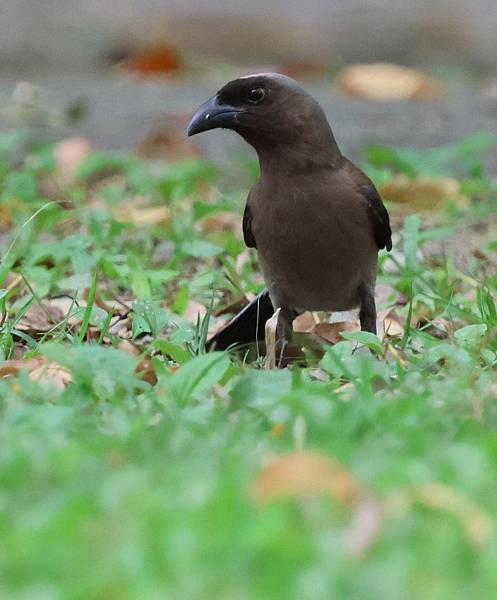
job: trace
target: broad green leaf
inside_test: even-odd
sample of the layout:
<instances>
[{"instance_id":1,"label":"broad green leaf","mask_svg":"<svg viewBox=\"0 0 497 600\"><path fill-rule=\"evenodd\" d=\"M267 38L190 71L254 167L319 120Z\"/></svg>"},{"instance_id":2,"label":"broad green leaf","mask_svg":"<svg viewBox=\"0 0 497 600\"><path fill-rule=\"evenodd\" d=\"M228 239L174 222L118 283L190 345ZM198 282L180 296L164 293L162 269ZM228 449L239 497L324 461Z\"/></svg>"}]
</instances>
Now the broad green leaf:
<instances>
[{"instance_id":1,"label":"broad green leaf","mask_svg":"<svg viewBox=\"0 0 497 600\"><path fill-rule=\"evenodd\" d=\"M370 332L364 331L345 331L341 333L341 337L349 341L353 341L358 342L365 345L371 349L379 353L379 354L383 354L383 346L379 338L374 334Z\"/></svg>"},{"instance_id":2,"label":"broad green leaf","mask_svg":"<svg viewBox=\"0 0 497 600\"><path fill-rule=\"evenodd\" d=\"M470 348L474 347L480 344L487 332L488 328L486 324L472 324L464 327L454 332L454 335L457 340L462 346Z\"/></svg>"},{"instance_id":3,"label":"broad green leaf","mask_svg":"<svg viewBox=\"0 0 497 600\"><path fill-rule=\"evenodd\" d=\"M219 382L229 367L230 363L228 354L223 352L215 352L207 354L200 355L192 359L182 366L171 378L169 382L171 391L180 404L184 404L193 399L197 399L207 392L215 383Z\"/></svg>"},{"instance_id":4,"label":"broad green leaf","mask_svg":"<svg viewBox=\"0 0 497 600\"><path fill-rule=\"evenodd\" d=\"M192 357L190 353L182 346L178 344L173 343L169 341L160 339L161 340L155 340L154 347L165 355L170 356L176 363L183 364L189 361Z\"/></svg>"},{"instance_id":5,"label":"broad green leaf","mask_svg":"<svg viewBox=\"0 0 497 600\"><path fill-rule=\"evenodd\" d=\"M195 241L185 242L181 245L181 251L186 254L194 257L201 258L208 258L216 256L222 252L222 247L212 243L205 240L193 240Z\"/></svg>"}]
</instances>

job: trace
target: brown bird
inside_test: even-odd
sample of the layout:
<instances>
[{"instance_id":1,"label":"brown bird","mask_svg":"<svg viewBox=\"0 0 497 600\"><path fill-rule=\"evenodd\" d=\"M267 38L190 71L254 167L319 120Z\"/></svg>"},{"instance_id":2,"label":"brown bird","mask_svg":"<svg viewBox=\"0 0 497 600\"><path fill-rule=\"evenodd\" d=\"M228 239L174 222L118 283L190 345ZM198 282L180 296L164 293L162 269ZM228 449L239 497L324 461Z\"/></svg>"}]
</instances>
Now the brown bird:
<instances>
[{"instance_id":1,"label":"brown bird","mask_svg":"<svg viewBox=\"0 0 497 600\"><path fill-rule=\"evenodd\" d=\"M245 343L261 337L264 328L260 325L279 307L282 325L281 334L288 331L295 315L305 310L342 311L359 306L361 330L376 333L375 287L378 249L392 248L389 216L375 187L369 178L340 152L330 126L320 105L293 79L279 74L265 73L238 78L228 83L214 96L202 105L193 116L187 130L189 136L217 128L231 129L244 138L257 152L260 165L260 176L250 191L243 218L243 235L248 247L257 249L260 263L268 291L261 295L211 340L210 344L222 349L234 343Z\"/></svg>"}]
</instances>

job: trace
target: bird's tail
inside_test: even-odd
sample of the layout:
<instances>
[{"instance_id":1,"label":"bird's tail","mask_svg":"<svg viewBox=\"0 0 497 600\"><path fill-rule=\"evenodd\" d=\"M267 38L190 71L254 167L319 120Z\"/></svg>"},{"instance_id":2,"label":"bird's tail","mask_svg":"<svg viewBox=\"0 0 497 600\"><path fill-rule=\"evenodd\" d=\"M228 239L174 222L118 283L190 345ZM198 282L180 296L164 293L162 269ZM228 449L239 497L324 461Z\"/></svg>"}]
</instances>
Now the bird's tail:
<instances>
[{"instance_id":1,"label":"bird's tail","mask_svg":"<svg viewBox=\"0 0 497 600\"><path fill-rule=\"evenodd\" d=\"M207 349L224 350L231 346L250 344L264 339L265 331L265 322L273 315L274 310L267 290L264 290L251 302L246 306L224 327L207 341L206 345Z\"/></svg>"}]
</instances>

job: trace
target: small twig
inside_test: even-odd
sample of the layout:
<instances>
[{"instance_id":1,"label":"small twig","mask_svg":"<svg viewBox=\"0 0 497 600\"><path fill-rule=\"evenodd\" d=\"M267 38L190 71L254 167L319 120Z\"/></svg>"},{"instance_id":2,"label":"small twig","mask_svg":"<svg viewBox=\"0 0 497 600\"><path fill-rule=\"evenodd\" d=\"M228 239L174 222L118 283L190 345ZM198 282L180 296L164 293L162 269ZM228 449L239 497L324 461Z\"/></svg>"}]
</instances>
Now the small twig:
<instances>
[{"instance_id":1,"label":"small twig","mask_svg":"<svg viewBox=\"0 0 497 600\"><path fill-rule=\"evenodd\" d=\"M31 293L34 299L40 307L44 313L47 318L49 323L53 321L53 316L48 309L43 303L42 300L36 293L29 282L26 278L22 272L21 277Z\"/></svg>"}]
</instances>

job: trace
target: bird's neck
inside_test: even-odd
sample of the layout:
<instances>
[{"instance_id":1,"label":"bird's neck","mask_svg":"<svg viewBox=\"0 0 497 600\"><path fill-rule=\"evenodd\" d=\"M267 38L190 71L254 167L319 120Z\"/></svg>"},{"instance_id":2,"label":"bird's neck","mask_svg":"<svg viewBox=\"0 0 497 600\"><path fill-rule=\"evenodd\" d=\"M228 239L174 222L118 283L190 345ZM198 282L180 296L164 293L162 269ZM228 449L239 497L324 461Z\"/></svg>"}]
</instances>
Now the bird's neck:
<instances>
[{"instance_id":1,"label":"bird's neck","mask_svg":"<svg viewBox=\"0 0 497 600\"><path fill-rule=\"evenodd\" d=\"M302 140L286 143L279 142L275 144L267 143L259 145L255 148L258 155L262 178L278 174L287 175L303 173L309 173L323 169L331 169L338 168L344 159L334 139L324 142L315 143L311 140Z\"/></svg>"},{"instance_id":2,"label":"bird's neck","mask_svg":"<svg viewBox=\"0 0 497 600\"><path fill-rule=\"evenodd\" d=\"M262 177L266 174L288 174L310 173L316 170L332 168L338 168L344 159L337 144L331 128L320 107L316 104L311 114L306 114L300 118L294 117L294 125L291 129L286 127L279 129L275 127L270 130L259 131L257 136L247 140L255 149L258 154Z\"/></svg>"}]
</instances>

